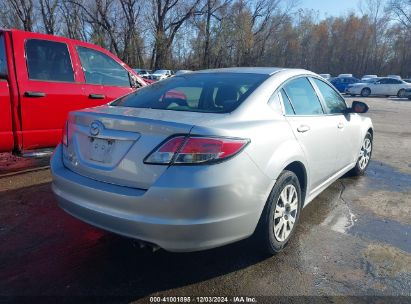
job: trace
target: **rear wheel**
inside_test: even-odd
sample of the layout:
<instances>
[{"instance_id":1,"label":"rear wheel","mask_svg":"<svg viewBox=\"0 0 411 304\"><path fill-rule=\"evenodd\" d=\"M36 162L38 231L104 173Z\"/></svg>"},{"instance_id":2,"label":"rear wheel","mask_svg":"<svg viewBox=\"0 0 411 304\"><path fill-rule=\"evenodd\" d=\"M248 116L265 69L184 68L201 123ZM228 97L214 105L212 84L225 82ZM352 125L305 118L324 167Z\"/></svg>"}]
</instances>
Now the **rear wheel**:
<instances>
[{"instance_id":1,"label":"rear wheel","mask_svg":"<svg viewBox=\"0 0 411 304\"><path fill-rule=\"evenodd\" d=\"M258 241L258 246L266 253L273 255L279 252L287 245L295 230L295 228L298 222L301 208L301 191L299 181L297 177L293 172L286 170L282 172L272 190L260 220L256 233L256 237Z\"/></svg>"},{"instance_id":2,"label":"rear wheel","mask_svg":"<svg viewBox=\"0 0 411 304\"><path fill-rule=\"evenodd\" d=\"M371 90L368 88L363 88L361 91L361 96L363 97L367 97L371 94Z\"/></svg>"},{"instance_id":3,"label":"rear wheel","mask_svg":"<svg viewBox=\"0 0 411 304\"><path fill-rule=\"evenodd\" d=\"M405 89L400 89L397 94L398 97L400 98L404 98L405 96L405 92L406 94Z\"/></svg>"},{"instance_id":4,"label":"rear wheel","mask_svg":"<svg viewBox=\"0 0 411 304\"><path fill-rule=\"evenodd\" d=\"M357 176L364 175L365 172L369 164L371 158L373 146L373 140L372 136L370 132L367 132L360 150L359 157L355 166L351 171L352 174Z\"/></svg>"}]
</instances>

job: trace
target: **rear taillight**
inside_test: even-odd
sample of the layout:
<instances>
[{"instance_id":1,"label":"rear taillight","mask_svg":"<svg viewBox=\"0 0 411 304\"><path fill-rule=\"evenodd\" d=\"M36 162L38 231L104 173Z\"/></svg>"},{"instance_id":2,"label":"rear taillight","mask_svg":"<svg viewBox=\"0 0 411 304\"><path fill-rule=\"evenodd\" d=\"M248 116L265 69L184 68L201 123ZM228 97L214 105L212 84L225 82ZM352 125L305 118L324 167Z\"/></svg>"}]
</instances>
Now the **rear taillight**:
<instances>
[{"instance_id":1,"label":"rear taillight","mask_svg":"<svg viewBox=\"0 0 411 304\"><path fill-rule=\"evenodd\" d=\"M144 163L153 164L162 164L166 165L175 164L196 164L216 162L226 159L235 155L241 151L250 141L247 139L236 139L228 138L191 136L193 137L178 136L168 140L146 158Z\"/></svg>"},{"instance_id":2,"label":"rear taillight","mask_svg":"<svg viewBox=\"0 0 411 304\"><path fill-rule=\"evenodd\" d=\"M63 145L68 146L68 122L65 122L62 134L62 141Z\"/></svg>"}]
</instances>

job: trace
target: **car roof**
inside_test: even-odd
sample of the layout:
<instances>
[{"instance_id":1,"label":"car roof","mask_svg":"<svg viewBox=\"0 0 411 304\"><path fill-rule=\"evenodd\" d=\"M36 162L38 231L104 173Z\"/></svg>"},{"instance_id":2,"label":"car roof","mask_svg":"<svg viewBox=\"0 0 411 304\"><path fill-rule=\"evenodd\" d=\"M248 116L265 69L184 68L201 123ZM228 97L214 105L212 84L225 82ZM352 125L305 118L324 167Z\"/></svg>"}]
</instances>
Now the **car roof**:
<instances>
[{"instance_id":1,"label":"car roof","mask_svg":"<svg viewBox=\"0 0 411 304\"><path fill-rule=\"evenodd\" d=\"M210 69L196 71L192 73L250 73L259 74L272 75L278 72L286 70L298 70L296 69L290 69L274 67L232 67L228 68Z\"/></svg>"}]
</instances>

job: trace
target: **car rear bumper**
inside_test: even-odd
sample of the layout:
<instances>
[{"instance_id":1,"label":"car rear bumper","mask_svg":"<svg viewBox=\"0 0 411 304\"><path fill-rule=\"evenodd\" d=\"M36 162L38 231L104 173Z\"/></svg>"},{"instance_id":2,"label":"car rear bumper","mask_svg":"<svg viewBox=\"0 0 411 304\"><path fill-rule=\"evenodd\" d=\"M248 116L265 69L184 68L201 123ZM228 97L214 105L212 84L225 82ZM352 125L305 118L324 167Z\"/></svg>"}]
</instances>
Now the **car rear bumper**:
<instances>
[{"instance_id":1,"label":"car rear bumper","mask_svg":"<svg viewBox=\"0 0 411 304\"><path fill-rule=\"evenodd\" d=\"M56 149L51 162L53 181L52 188L62 209L77 218L92 225L115 233L155 244L169 251L196 251L221 246L250 236L254 231L267 198L274 182L265 176L249 158L245 152L236 157L243 167L222 165L213 165L211 171L216 171L210 175L210 169L201 171L197 166L171 167L147 190L118 186L86 178L67 169L62 162L61 146ZM233 176L232 181L223 180L222 177L227 177L227 170L232 170ZM193 176L191 170L200 170ZM243 177L241 172L246 172Z\"/></svg>"}]
</instances>

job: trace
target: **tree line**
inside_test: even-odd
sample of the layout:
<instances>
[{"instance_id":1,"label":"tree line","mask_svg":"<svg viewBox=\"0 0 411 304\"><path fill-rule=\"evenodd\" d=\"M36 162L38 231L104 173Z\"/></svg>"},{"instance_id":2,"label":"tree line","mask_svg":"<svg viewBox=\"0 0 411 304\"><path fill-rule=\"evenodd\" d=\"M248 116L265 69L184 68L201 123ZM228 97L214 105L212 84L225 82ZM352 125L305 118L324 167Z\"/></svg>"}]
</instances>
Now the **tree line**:
<instances>
[{"instance_id":1,"label":"tree line","mask_svg":"<svg viewBox=\"0 0 411 304\"><path fill-rule=\"evenodd\" d=\"M319 18L319 12L299 9L297 0L1 0L0 5L0 27L13 28L64 36L97 44L111 51L132 67L180 69L197 69L236 66L272 66L305 68L320 73L352 73L359 76L366 74L399 74L404 77L411 76L411 0L362 0L361 5L352 12L338 17Z\"/></svg>"}]
</instances>

